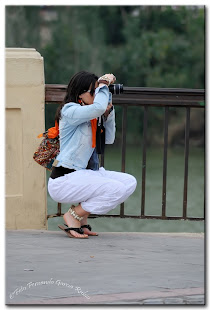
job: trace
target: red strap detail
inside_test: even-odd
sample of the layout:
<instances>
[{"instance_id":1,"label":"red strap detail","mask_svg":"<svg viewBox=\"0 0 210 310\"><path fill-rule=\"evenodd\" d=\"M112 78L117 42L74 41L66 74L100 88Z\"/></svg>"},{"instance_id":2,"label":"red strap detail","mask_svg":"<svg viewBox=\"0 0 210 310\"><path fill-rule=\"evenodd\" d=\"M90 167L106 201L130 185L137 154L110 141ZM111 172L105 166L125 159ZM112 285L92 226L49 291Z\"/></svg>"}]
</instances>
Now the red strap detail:
<instances>
[{"instance_id":1,"label":"red strap detail","mask_svg":"<svg viewBox=\"0 0 210 310\"><path fill-rule=\"evenodd\" d=\"M97 124L97 119L92 119L94 120L91 120L92 135L92 148L95 148L96 146L96 138Z\"/></svg>"}]
</instances>

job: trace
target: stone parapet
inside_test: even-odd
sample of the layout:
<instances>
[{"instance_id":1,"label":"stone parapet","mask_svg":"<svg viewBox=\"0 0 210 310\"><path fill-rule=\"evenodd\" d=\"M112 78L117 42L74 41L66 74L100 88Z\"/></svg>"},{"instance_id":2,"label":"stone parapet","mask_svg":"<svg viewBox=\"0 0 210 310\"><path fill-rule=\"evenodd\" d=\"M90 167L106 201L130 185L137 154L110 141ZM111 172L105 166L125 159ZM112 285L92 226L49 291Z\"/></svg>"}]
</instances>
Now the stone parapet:
<instances>
[{"instance_id":1,"label":"stone parapet","mask_svg":"<svg viewBox=\"0 0 210 310\"><path fill-rule=\"evenodd\" d=\"M6 139L6 152L5 156L6 166L6 180L5 184L6 196L6 229L46 229L47 224L46 217L47 210L46 191L46 170L33 161L33 154L40 142L36 135L45 131L45 117L44 113L45 105L45 92L44 69L43 58L34 48L7 48L5 53L6 61L5 71L6 75L6 106L6 125L5 129Z\"/></svg>"}]
</instances>

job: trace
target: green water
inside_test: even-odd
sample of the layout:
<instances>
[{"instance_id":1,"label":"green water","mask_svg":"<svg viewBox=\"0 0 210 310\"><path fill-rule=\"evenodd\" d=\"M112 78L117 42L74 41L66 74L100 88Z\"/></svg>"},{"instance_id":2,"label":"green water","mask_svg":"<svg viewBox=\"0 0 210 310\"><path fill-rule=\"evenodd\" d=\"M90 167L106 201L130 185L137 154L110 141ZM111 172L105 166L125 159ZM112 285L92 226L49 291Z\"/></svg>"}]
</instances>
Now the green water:
<instances>
[{"instance_id":1,"label":"green water","mask_svg":"<svg viewBox=\"0 0 210 310\"><path fill-rule=\"evenodd\" d=\"M165 220L147 219L135 219L107 218L103 218L89 219L89 223L95 231L102 232L106 232L110 231L115 232L125 231L132 232L204 232L204 221ZM167 181L166 204L166 216L182 216L184 176L184 148L178 148L168 149ZM163 148L153 148L147 149L146 170L145 215L161 215L162 201L162 184L163 154ZM188 177L188 200L187 215L191 217L204 217L204 150L200 148L191 147L189 156ZM125 215L139 215L141 206L142 150L140 146L134 147L127 147L126 156L126 172L135 176L138 184L135 192L125 201ZM105 157L105 168L109 170L121 171L121 148L117 148L113 146L107 146ZM62 217L48 219L48 230L59 230L57 225L63 223ZM57 213L57 204L47 194L48 206L48 214ZM119 214L120 210L119 206L107 214ZM62 207L62 212L66 212L69 206L64 204ZM49 173L47 171L47 181L49 177Z\"/></svg>"}]
</instances>

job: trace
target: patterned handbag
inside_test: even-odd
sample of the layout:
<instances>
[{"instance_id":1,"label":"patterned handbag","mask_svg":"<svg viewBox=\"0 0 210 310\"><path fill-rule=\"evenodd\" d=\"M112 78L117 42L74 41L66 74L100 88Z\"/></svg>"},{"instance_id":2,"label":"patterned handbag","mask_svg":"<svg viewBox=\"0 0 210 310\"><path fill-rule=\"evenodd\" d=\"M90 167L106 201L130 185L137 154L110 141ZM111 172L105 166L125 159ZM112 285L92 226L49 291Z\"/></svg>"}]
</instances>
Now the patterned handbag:
<instances>
[{"instance_id":1,"label":"patterned handbag","mask_svg":"<svg viewBox=\"0 0 210 310\"><path fill-rule=\"evenodd\" d=\"M45 168L50 171L52 170L52 166L55 158L59 153L60 152L59 133L59 129L58 124L59 123L55 122L55 127L50 128L45 132L39 135L38 138L43 137L45 137L44 138L37 149L34 153L33 158L37 163Z\"/></svg>"}]
</instances>

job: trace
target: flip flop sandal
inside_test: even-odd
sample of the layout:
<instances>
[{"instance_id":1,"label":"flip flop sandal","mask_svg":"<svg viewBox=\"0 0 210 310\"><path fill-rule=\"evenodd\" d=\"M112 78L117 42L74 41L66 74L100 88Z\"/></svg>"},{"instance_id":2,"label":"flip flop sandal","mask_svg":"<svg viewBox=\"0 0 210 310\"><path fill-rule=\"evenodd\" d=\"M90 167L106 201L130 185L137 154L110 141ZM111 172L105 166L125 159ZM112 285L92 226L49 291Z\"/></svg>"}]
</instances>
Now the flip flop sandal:
<instances>
[{"instance_id":1,"label":"flip flop sandal","mask_svg":"<svg viewBox=\"0 0 210 310\"><path fill-rule=\"evenodd\" d=\"M92 228L91 226L87 224L88 225L83 225L82 224L81 229L84 228L88 228L91 232ZM98 234L96 235L89 235L92 236L98 236ZM65 223L64 225L68 227Z\"/></svg>"},{"instance_id":2,"label":"flip flop sandal","mask_svg":"<svg viewBox=\"0 0 210 310\"><path fill-rule=\"evenodd\" d=\"M68 227L66 229L64 226L60 225L58 225L59 228L65 232L68 236L68 237L73 238L82 239L86 239L89 237L77 237L73 236L70 232L70 230L73 230L79 233L80 234L84 234L84 232L82 228L79 228L69 227L65 224L64 225Z\"/></svg>"},{"instance_id":3,"label":"flip flop sandal","mask_svg":"<svg viewBox=\"0 0 210 310\"><path fill-rule=\"evenodd\" d=\"M81 228L88 228L91 232L92 228L90 225L89 225L82 225ZM98 236L98 234L96 235L89 235L92 236Z\"/></svg>"},{"instance_id":4,"label":"flip flop sandal","mask_svg":"<svg viewBox=\"0 0 210 310\"><path fill-rule=\"evenodd\" d=\"M88 228L91 232L92 228L90 225L89 225L82 225L81 228Z\"/></svg>"}]
</instances>

